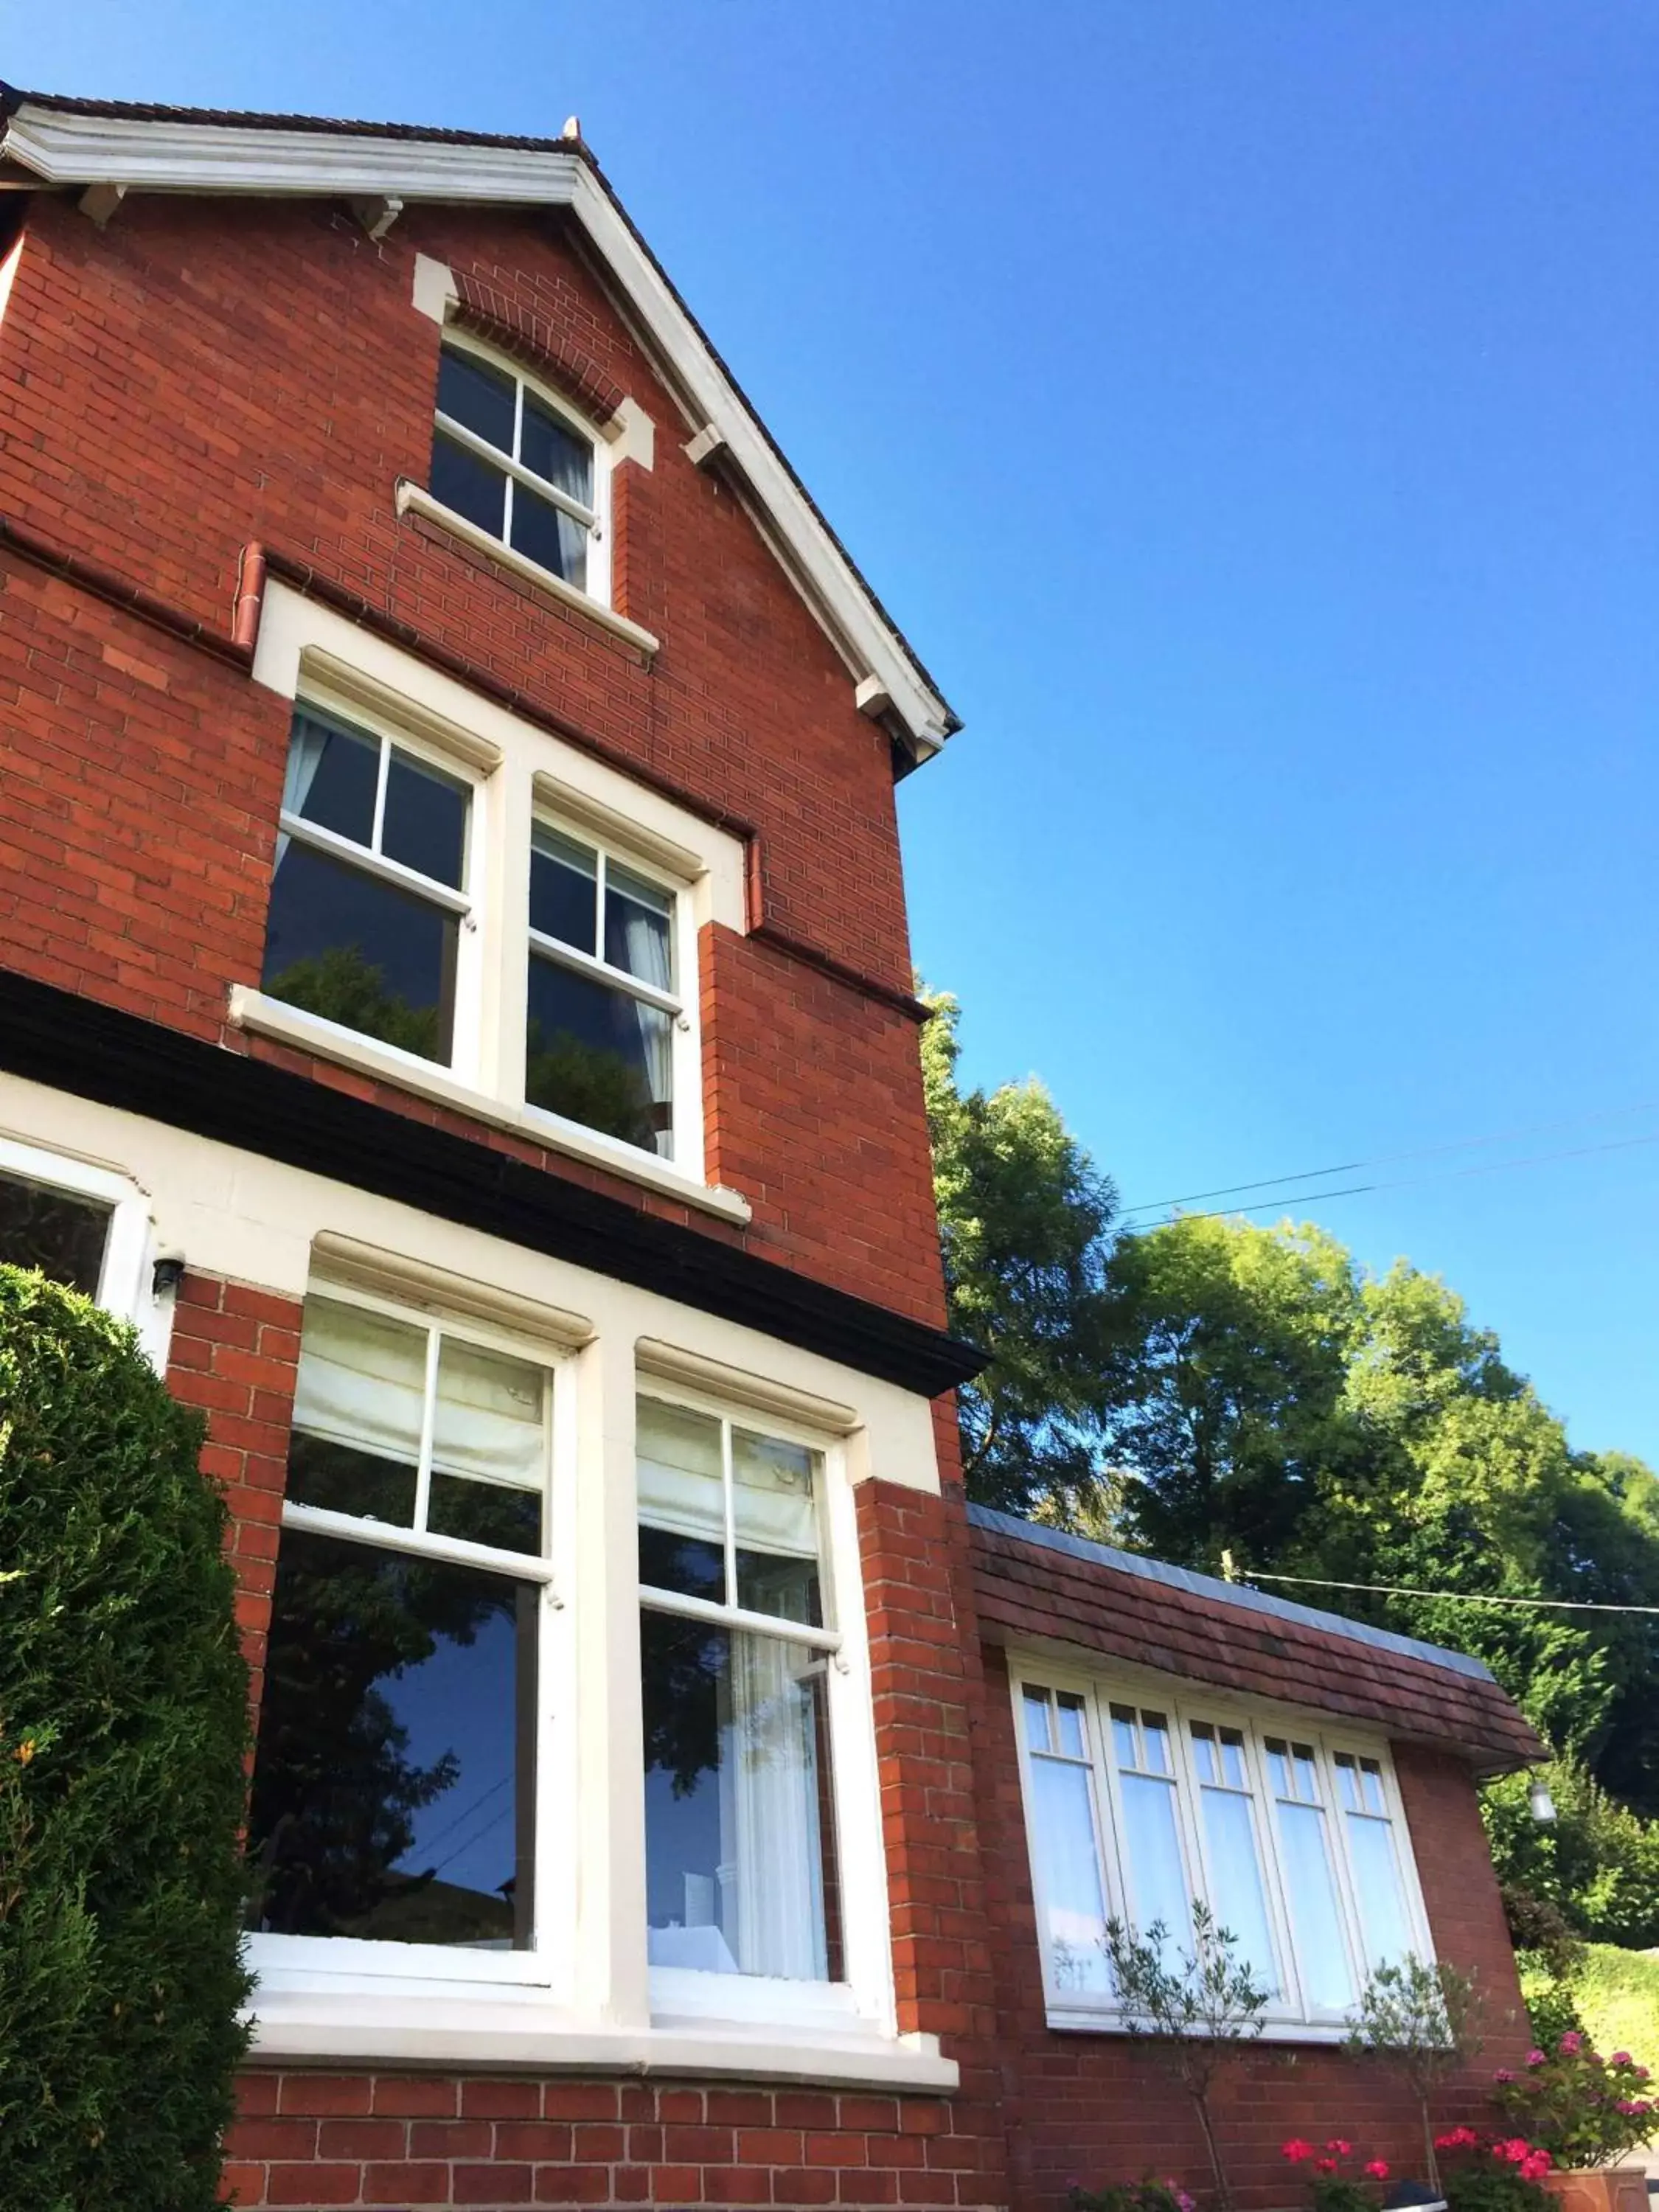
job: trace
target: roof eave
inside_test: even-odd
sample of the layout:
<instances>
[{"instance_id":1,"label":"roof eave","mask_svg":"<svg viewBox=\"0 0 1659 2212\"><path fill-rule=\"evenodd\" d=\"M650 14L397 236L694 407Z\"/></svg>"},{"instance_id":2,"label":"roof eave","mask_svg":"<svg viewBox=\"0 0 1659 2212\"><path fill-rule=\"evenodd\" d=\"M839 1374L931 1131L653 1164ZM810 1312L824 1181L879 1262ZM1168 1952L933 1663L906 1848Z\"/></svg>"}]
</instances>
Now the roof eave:
<instances>
[{"instance_id":1,"label":"roof eave","mask_svg":"<svg viewBox=\"0 0 1659 2212\"><path fill-rule=\"evenodd\" d=\"M48 187L246 197L301 197L569 209L622 290L678 391L729 454L781 540L793 581L830 631L860 690L878 692L915 761L929 758L961 725L818 511L581 143L408 133L296 118L202 119L185 114L122 112L6 92L0 158Z\"/></svg>"}]
</instances>

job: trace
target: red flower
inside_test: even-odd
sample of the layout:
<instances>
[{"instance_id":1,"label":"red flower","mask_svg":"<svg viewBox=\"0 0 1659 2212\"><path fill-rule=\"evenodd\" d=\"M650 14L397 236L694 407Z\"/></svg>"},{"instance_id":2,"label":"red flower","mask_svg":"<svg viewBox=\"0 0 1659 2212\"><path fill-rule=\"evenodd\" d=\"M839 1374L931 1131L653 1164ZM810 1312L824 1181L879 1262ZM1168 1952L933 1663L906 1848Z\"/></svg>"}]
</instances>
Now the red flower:
<instances>
[{"instance_id":1,"label":"red flower","mask_svg":"<svg viewBox=\"0 0 1659 2212\"><path fill-rule=\"evenodd\" d=\"M1335 2173L1338 2170L1338 2160L1329 2157L1322 2157L1315 2160L1315 2172L1328 2175Z\"/></svg>"},{"instance_id":2,"label":"red flower","mask_svg":"<svg viewBox=\"0 0 1659 2212\"><path fill-rule=\"evenodd\" d=\"M1479 2138L1475 2131L1467 2125L1463 2125L1435 2138L1435 2147L1439 2149L1453 2149L1474 2148L1478 2144Z\"/></svg>"},{"instance_id":3,"label":"red flower","mask_svg":"<svg viewBox=\"0 0 1659 2212\"><path fill-rule=\"evenodd\" d=\"M1315 2146L1301 2138L1291 2138L1281 2146L1281 2155L1291 2162L1300 2163L1315 2156Z\"/></svg>"},{"instance_id":4,"label":"red flower","mask_svg":"<svg viewBox=\"0 0 1659 2212\"><path fill-rule=\"evenodd\" d=\"M1367 2176L1379 2181L1386 2180L1389 2177L1390 2169L1387 2160L1377 2159L1366 2163L1364 2170Z\"/></svg>"},{"instance_id":5,"label":"red flower","mask_svg":"<svg viewBox=\"0 0 1659 2212\"><path fill-rule=\"evenodd\" d=\"M1334 2138L1328 2141L1325 2146L1326 2150L1340 2157L1346 2157L1351 2154L1352 2146L1349 2142L1338 2138Z\"/></svg>"}]
</instances>

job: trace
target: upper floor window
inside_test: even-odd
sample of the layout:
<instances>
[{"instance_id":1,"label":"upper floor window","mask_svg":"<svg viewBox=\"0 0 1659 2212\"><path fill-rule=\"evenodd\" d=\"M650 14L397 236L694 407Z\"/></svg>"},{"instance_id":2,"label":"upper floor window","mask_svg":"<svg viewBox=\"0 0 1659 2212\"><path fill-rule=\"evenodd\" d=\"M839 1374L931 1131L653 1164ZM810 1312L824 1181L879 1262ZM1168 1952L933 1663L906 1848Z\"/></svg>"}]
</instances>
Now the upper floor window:
<instances>
[{"instance_id":1,"label":"upper floor window","mask_svg":"<svg viewBox=\"0 0 1659 2212\"><path fill-rule=\"evenodd\" d=\"M251 1924L265 1935L417 1944L466 1954L457 1972L477 1974L478 1953L532 1953L538 1948L537 1769L544 1697L539 1686L552 1571L547 1555L554 1377L545 1364L478 1334L378 1304L329 1293L307 1300L250 1805ZM518 1978L546 1974L526 1958Z\"/></svg>"},{"instance_id":2,"label":"upper floor window","mask_svg":"<svg viewBox=\"0 0 1659 2212\"><path fill-rule=\"evenodd\" d=\"M428 1060L452 1066L456 1056L458 990L463 927L471 918L471 786L406 744L302 706L292 725L264 963L263 988L270 995Z\"/></svg>"},{"instance_id":3,"label":"upper floor window","mask_svg":"<svg viewBox=\"0 0 1659 2212\"><path fill-rule=\"evenodd\" d=\"M447 334L441 353L429 489L434 499L572 586L604 603L609 597L608 560L602 507L607 490L603 443L562 401L471 340Z\"/></svg>"},{"instance_id":4,"label":"upper floor window","mask_svg":"<svg viewBox=\"0 0 1659 2212\"><path fill-rule=\"evenodd\" d=\"M668 1158L674 1154L675 1036L686 1033L677 984L675 894L591 843L538 822L532 831L530 866L530 951L526 1018L526 1102Z\"/></svg>"},{"instance_id":5,"label":"upper floor window","mask_svg":"<svg viewBox=\"0 0 1659 2212\"><path fill-rule=\"evenodd\" d=\"M1079 2025L1095 2014L1108 2026L1115 2002L1106 1951L1106 1922L1114 1916L1143 1934L1161 1922L1171 1959L1192 1944L1192 1905L1202 1901L1236 1939L1236 1954L1269 1996L1267 2019L1281 2029L1336 2033L1376 1966L1432 1952L1387 1750L1240 1718L1194 1702L1123 1694L1039 1670L1015 1681L1030 1849L1050 2014Z\"/></svg>"},{"instance_id":6,"label":"upper floor window","mask_svg":"<svg viewBox=\"0 0 1659 2212\"><path fill-rule=\"evenodd\" d=\"M823 1559L823 1456L805 1443L768 1434L707 1410L642 1396L637 1412L641 1660L649 1959L655 1968L833 1984L845 1979L827 1675L838 1643Z\"/></svg>"}]
</instances>

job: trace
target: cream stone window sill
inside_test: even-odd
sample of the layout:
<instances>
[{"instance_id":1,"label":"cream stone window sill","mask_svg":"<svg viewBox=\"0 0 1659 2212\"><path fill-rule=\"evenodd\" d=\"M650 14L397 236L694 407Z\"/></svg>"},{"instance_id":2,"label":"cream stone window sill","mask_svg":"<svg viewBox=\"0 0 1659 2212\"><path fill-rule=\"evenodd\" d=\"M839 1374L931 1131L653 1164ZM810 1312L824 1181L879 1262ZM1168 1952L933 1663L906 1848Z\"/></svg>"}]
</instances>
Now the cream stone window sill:
<instances>
[{"instance_id":1,"label":"cream stone window sill","mask_svg":"<svg viewBox=\"0 0 1659 2212\"><path fill-rule=\"evenodd\" d=\"M239 984L230 990L229 1018L237 1026L319 1055L594 1166L626 1178L720 1218L742 1224L751 1219L751 1208L741 1194L726 1187L706 1185L651 1154L534 1109L510 1105L460 1082L446 1070Z\"/></svg>"},{"instance_id":2,"label":"cream stone window sill","mask_svg":"<svg viewBox=\"0 0 1659 2212\"><path fill-rule=\"evenodd\" d=\"M342 2063L441 2067L458 2066L786 2081L807 2085L950 2093L958 2087L959 2069L927 2036L884 2037L871 2030L836 2033L805 2027L697 2020L662 2020L642 2030L621 2028L586 2020L550 2001L545 1990L506 1990L462 1995L448 1984L412 2002L411 1995L260 1986L252 2008L253 2063Z\"/></svg>"},{"instance_id":3,"label":"cream stone window sill","mask_svg":"<svg viewBox=\"0 0 1659 2212\"><path fill-rule=\"evenodd\" d=\"M536 584L553 598L582 613L595 623L651 658L659 651L659 640L652 633L618 613L435 499L429 492L406 478L399 478L395 492L398 515L413 513L437 525L514 573Z\"/></svg>"}]
</instances>

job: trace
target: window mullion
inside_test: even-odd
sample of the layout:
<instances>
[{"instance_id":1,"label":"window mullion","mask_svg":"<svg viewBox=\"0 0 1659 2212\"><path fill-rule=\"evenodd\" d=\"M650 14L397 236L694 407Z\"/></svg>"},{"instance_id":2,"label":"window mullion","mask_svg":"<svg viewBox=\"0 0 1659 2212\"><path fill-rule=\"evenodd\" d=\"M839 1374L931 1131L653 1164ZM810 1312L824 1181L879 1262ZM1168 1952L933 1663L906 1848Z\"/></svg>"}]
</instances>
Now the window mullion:
<instances>
[{"instance_id":1,"label":"window mullion","mask_svg":"<svg viewBox=\"0 0 1659 2212\"><path fill-rule=\"evenodd\" d=\"M725 1563L726 1601L729 1607L738 1610L736 1556L732 1426L729 1419L722 1418L720 1424L725 1523Z\"/></svg>"},{"instance_id":2,"label":"window mullion","mask_svg":"<svg viewBox=\"0 0 1659 2212\"><path fill-rule=\"evenodd\" d=\"M375 856L380 858L383 838L384 817L392 747L388 739L382 736L380 744L374 816L371 834L371 848Z\"/></svg>"},{"instance_id":3,"label":"window mullion","mask_svg":"<svg viewBox=\"0 0 1659 2212\"><path fill-rule=\"evenodd\" d=\"M427 1534L441 1334L435 1326L428 1326L422 1425L413 1520L414 1527L419 1533Z\"/></svg>"},{"instance_id":4,"label":"window mullion","mask_svg":"<svg viewBox=\"0 0 1659 2212\"><path fill-rule=\"evenodd\" d=\"M1326 1803L1333 1871L1355 1992L1364 1990L1370 1971L1359 1905L1358 1877L1351 1854L1348 1819L1337 1783L1334 1762L1323 1736L1316 1736L1312 1744L1322 1795ZM1359 1786L1356 1765L1356 1789Z\"/></svg>"}]
</instances>

